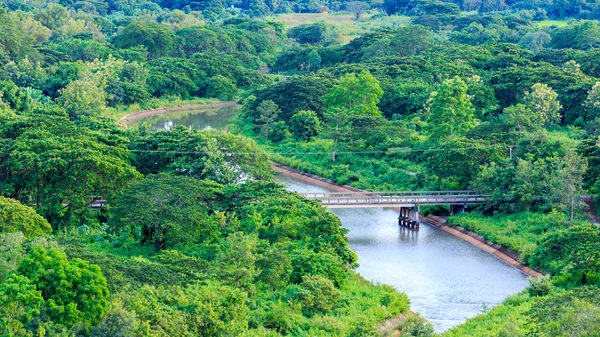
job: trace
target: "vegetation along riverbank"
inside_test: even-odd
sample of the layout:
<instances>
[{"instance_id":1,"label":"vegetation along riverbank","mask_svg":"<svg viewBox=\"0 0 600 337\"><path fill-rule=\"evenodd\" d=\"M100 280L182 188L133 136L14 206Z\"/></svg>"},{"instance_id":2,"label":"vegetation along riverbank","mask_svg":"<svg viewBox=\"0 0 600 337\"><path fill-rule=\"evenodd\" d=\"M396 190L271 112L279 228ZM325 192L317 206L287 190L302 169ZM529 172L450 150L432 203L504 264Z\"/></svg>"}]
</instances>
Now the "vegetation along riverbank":
<instances>
[{"instance_id":1,"label":"vegetation along riverbank","mask_svg":"<svg viewBox=\"0 0 600 337\"><path fill-rule=\"evenodd\" d=\"M271 161L354 188L371 191L426 190L472 190L487 196L486 203L466 213L452 214L444 207L423 208L428 214L449 215L448 222L519 253L520 263L547 274L532 281L530 288L442 336L600 336L600 230L583 209L599 201L600 174L600 7L593 1L469 1L465 0L303 1L36 1L6 0L0 6L0 336L380 336L379 322L410 312L408 298L391 287L371 284L355 274L357 258L338 219L314 201L305 200L274 182ZM193 130L183 127L153 133L147 128L122 128L116 120L133 112L184 103L215 104L219 101L243 105L226 132ZM434 332L424 319L412 317L398 327L397 334L428 337ZM92 209L90 202L101 197L108 206Z\"/></svg>"}]
</instances>

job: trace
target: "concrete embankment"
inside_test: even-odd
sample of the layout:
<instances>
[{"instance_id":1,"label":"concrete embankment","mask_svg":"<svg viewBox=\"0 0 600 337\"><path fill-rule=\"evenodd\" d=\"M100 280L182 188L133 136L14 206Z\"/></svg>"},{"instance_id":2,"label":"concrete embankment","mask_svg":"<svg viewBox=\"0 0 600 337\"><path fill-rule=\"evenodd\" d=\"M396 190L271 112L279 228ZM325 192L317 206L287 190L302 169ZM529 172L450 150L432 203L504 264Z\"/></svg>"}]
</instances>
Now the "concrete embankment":
<instances>
[{"instance_id":1,"label":"concrete embankment","mask_svg":"<svg viewBox=\"0 0 600 337\"><path fill-rule=\"evenodd\" d=\"M519 258L519 254L505 247L486 240L482 237L473 232L467 230L458 226L451 227L446 224L446 217L435 216L421 217L421 221L426 222L483 250L491 254L529 276L537 278L543 274L520 263ZM338 185L326 179L314 175L301 172L297 170L274 163L275 171L288 176L305 181L305 182L327 188L337 192L364 192L350 186L344 186Z\"/></svg>"}]
</instances>

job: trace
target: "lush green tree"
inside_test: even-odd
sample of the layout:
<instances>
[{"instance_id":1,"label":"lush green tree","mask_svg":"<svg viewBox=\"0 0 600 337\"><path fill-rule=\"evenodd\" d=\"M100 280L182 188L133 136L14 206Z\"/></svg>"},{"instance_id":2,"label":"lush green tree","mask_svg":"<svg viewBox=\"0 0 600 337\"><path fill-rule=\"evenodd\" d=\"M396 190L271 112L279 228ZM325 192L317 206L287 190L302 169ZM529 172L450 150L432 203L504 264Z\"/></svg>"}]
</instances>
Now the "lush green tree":
<instances>
[{"instance_id":1,"label":"lush green tree","mask_svg":"<svg viewBox=\"0 0 600 337\"><path fill-rule=\"evenodd\" d=\"M316 23L299 25L288 30L287 36L303 44L324 45L326 46L337 42L339 37L333 26L324 22L318 22Z\"/></svg>"},{"instance_id":2,"label":"lush green tree","mask_svg":"<svg viewBox=\"0 0 600 337\"><path fill-rule=\"evenodd\" d=\"M321 123L316 113L312 111L304 111L304 110L296 113L290 120L290 130L293 134L296 139L304 141L310 141L312 137L316 136L319 132L321 127Z\"/></svg>"},{"instance_id":3,"label":"lush green tree","mask_svg":"<svg viewBox=\"0 0 600 337\"><path fill-rule=\"evenodd\" d=\"M518 43L520 47L526 48L530 50L535 53L537 53L541 51L549 44L551 40L551 36L547 32L541 31L536 32L528 33L524 35Z\"/></svg>"},{"instance_id":4,"label":"lush green tree","mask_svg":"<svg viewBox=\"0 0 600 337\"><path fill-rule=\"evenodd\" d=\"M477 123L474 117L474 108L471 102L471 97L467 94L468 88L467 84L459 77L454 78L443 82L438 91L432 93L427 106L427 113L428 113L426 130L430 138L436 140L448 138L457 135L463 135L474 127Z\"/></svg>"},{"instance_id":5,"label":"lush green tree","mask_svg":"<svg viewBox=\"0 0 600 337\"><path fill-rule=\"evenodd\" d=\"M549 337L552 336L594 336L600 334L600 307L598 307L597 302L591 302L574 298L571 306L564 308L564 311L560 318L552 322L548 322L542 326L540 335Z\"/></svg>"},{"instance_id":6,"label":"lush green tree","mask_svg":"<svg viewBox=\"0 0 600 337\"><path fill-rule=\"evenodd\" d=\"M0 233L12 233L20 231L27 237L32 237L50 232L52 228L48 222L42 217L31 207L23 205L17 200L5 198L0 196Z\"/></svg>"},{"instance_id":7,"label":"lush green tree","mask_svg":"<svg viewBox=\"0 0 600 337\"><path fill-rule=\"evenodd\" d=\"M197 65L190 60L177 58L165 57L150 61L148 84L153 95L158 96L169 95L173 95L181 97L185 99L194 96L199 96L201 88L208 79L205 73L199 69Z\"/></svg>"},{"instance_id":8,"label":"lush green tree","mask_svg":"<svg viewBox=\"0 0 600 337\"><path fill-rule=\"evenodd\" d=\"M600 192L600 139L598 139L598 136L585 139L578 145L578 152L584 159L588 161L588 167L583 178L583 187L590 190L591 192L596 194Z\"/></svg>"},{"instance_id":9,"label":"lush green tree","mask_svg":"<svg viewBox=\"0 0 600 337\"><path fill-rule=\"evenodd\" d=\"M390 15L398 13L402 13L404 11L411 1L407 0L384 0L384 2L383 6L386 12Z\"/></svg>"},{"instance_id":10,"label":"lush green tree","mask_svg":"<svg viewBox=\"0 0 600 337\"><path fill-rule=\"evenodd\" d=\"M186 175L201 179L209 178L224 184L238 183L248 179L272 179L272 166L265 152L252 140L228 133L216 131L204 132L190 130L184 127L178 127L173 130L147 134L141 133L133 137L130 148L133 153L133 163L142 174L156 174L162 172L169 172L179 175ZM212 143L208 142L212 139Z\"/></svg>"},{"instance_id":11,"label":"lush green tree","mask_svg":"<svg viewBox=\"0 0 600 337\"><path fill-rule=\"evenodd\" d=\"M350 139L352 134L352 130L350 122L350 118L349 114L345 111L340 109L332 109L325 114L326 127L324 134L332 139L334 143L332 151L332 161L335 162L337 157L337 152L340 142L344 142Z\"/></svg>"},{"instance_id":12,"label":"lush green tree","mask_svg":"<svg viewBox=\"0 0 600 337\"><path fill-rule=\"evenodd\" d=\"M206 95L209 97L215 97L221 100L230 100L236 97L238 91L235 83L230 79L224 76L220 75L215 75L209 79L206 91Z\"/></svg>"},{"instance_id":13,"label":"lush green tree","mask_svg":"<svg viewBox=\"0 0 600 337\"><path fill-rule=\"evenodd\" d=\"M596 119L596 118L600 118L600 82L596 82L589 92L587 98L585 102L586 107L588 108L588 112L585 117L587 121L592 121Z\"/></svg>"},{"instance_id":14,"label":"lush green tree","mask_svg":"<svg viewBox=\"0 0 600 337\"><path fill-rule=\"evenodd\" d=\"M512 106L505 108L502 115L506 124L518 131L528 131L537 130L542 128L544 124L544 120L542 115L533 111L527 106L523 104L517 104L516 106Z\"/></svg>"},{"instance_id":15,"label":"lush green tree","mask_svg":"<svg viewBox=\"0 0 600 337\"><path fill-rule=\"evenodd\" d=\"M243 288L248 289L254 281L255 277L259 275L261 271L256 268L256 263L259 257L257 252L260 242L257 236L253 235L246 235L241 232L231 233L222 243L222 246L215 258L214 273L227 284L237 288Z\"/></svg>"},{"instance_id":16,"label":"lush green tree","mask_svg":"<svg viewBox=\"0 0 600 337\"><path fill-rule=\"evenodd\" d=\"M528 311L524 313L530 320L529 324L530 333L543 337L558 336L562 337L571 336L594 336L600 332L600 308L598 307L599 293L597 287L589 286L585 286L576 288L572 290L560 292L552 296L543 297L536 300Z\"/></svg>"},{"instance_id":17,"label":"lush green tree","mask_svg":"<svg viewBox=\"0 0 600 337\"><path fill-rule=\"evenodd\" d=\"M600 29L595 21L585 21L581 23L571 25L558 29L554 34L551 41L551 45L556 48L571 48L587 50L588 49L598 47L600 46Z\"/></svg>"},{"instance_id":18,"label":"lush green tree","mask_svg":"<svg viewBox=\"0 0 600 337\"><path fill-rule=\"evenodd\" d=\"M431 30L421 25L410 25L410 26L398 28L394 33L375 41L368 46L364 48L362 59L367 60L377 57L394 56L412 56L428 49L433 45L434 41Z\"/></svg>"},{"instance_id":19,"label":"lush green tree","mask_svg":"<svg viewBox=\"0 0 600 337\"><path fill-rule=\"evenodd\" d=\"M329 92L332 85L332 80L326 77L308 76L294 76L294 77L255 92L256 100L251 103L247 109L250 113L253 119L257 119L256 108L262 101L270 100L276 103L282 111L279 115L279 119L286 122L297 112L301 110L306 110L315 111L320 118L327 108L323 101L322 97Z\"/></svg>"},{"instance_id":20,"label":"lush green tree","mask_svg":"<svg viewBox=\"0 0 600 337\"><path fill-rule=\"evenodd\" d=\"M2 47L0 51L0 58L5 57L13 59L23 58L26 56L33 56L35 53L33 49L33 38L27 34L24 30L20 28L16 16L12 13L8 12L6 8L0 6L0 46Z\"/></svg>"},{"instance_id":21,"label":"lush green tree","mask_svg":"<svg viewBox=\"0 0 600 337\"><path fill-rule=\"evenodd\" d=\"M156 58L166 56L174 48L174 35L168 26L160 23L152 22L144 22L137 20L139 21L134 21L125 27L114 39L114 44L120 48L128 48L141 45L147 48L150 58Z\"/></svg>"},{"instance_id":22,"label":"lush green tree","mask_svg":"<svg viewBox=\"0 0 600 337\"><path fill-rule=\"evenodd\" d=\"M27 336L26 325L40 314L40 308L43 304L44 300L40 291L36 289L36 285L32 283L27 277L19 275L13 274L0 284L0 334L7 336Z\"/></svg>"},{"instance_id":23,"label":"lush green tree","mask_svg":"<svg viewBox=\"0 0 600 337\"><path fill-rule=\"evenodd\" d=\"M101 127L88 119L89 128L77 125L66 117L64 111L59 111L64 115L54 115L41 111L35 114L18 116L4 121L0 128L0 141L4 144L0 153L0 190L3 195L34 206L39 214L43 216L54 226L74 224L85 224L90 214L89 203L93 195L100 195L109 200L118 193L119 187L140 176L128 162L128 152L124 145L125 140L112 121Z\"/></svg>"},{"instance_id":24,"label":"lush green tree","mask_svg":"<svg viewBox=\"0 0 600 337\"><path fill-rule=\"evenodd\" d=\"M15 232L17 233L0 234L0 284L12 273L16 270L20 262L25 256L25 249L24 244L26 239L22 232Z\"/></svg>"},{"instance_id":25,"label":"lush green tree","mask_svg":"<svg viewBox=\"0 0 600 337\"><path fill-rule=\"evenodd\" d=\"M203 181L188 177L165 174L150 175L134 184L125 190L111 210L110 225L115 232L122 233L131 233L143 243L156 245L160 250L181 244L209 241L218 234L214 220L209 215L210 204L218 197L220 185L209 181Z\"/></svg>"},{"instance_id":26,"label":"lush green tree","mask_svg":"<svg viewBox=\"0 0 600 337\"><path fill-rule=\"evenodd\" d=\"M338 84L333 87L327 95L323 96L323 100L331 110L342 110L351 115L371 115L380 116L381 114L377 106L383 93L378 80L373 77L368 71L363 71L358 76L354 73L349 73L341 77Z\"/></svg>"},{"instance_id":27,"label":"lush green tree","mask_svg":"<svg viewBox=\"0 0 600 337\"><path fill-rule=\"evenodd\" d=\"M386 81L382 81L382 87L384 93L379 104L379 107L383 115L389 119L394 118L394 115L401 116L406 116L415 114L424 108L430 95L435 89L433 85L425 81L417 79L415 80L407 80L398 78L394 82Z\"/></svg>"},{"instance_id":28,"label":"lush green tree","mask_svg":"<svg viewBox=\"0 0 600 337\"><path fill-rule=\"evenodd\" d=\"M302 277L302 283L300 283L301 290L298 295L302 304L303 310L310 316L317 314L323 314L332 311L338 304L341 294L339 290L335 288L334 284L329 280L320 276L312 276L308 275Z\"/></svg>"},{"instance_id":29,"label":"lush green tree","mask_svg":"<svg viewBox=\"0 0 600 337\"><path fill-rule=\"evenodd\" d=\"M140 332L140 323L136 316L136 314L125 309L120 302L112 301L110 310L105 315L101 323L96 326L92 329L91 335L95 337L128 337Z\"/></svg>"},{"instance_id":30,"label":"lush green tree","mask_svg":"<svg viewBox=\"0 0 600 337\"><path fill-rule=\"evenodd\" d=\"M366 2L362 1L351 1L346 4L346 9L354 14L354 18L355 20L359 20L360 19L363 12L364 11L370 9L370 5Z\"/></svg>"},{"instance_id":31,"label":"lush green tree","mask_svg":"<svg viewBox=\"0 0 600 337\"><path fill-rule=\"evenodd\" d=\"M246 293L237 288L220 284L213 281L205 285L201 285L197 284L188 286L184 291L186 297L180 300L178 304L185 309L188 317L188 323L193 329L196 335L201 336L231 336L232 332L238 333L242 333L248 329L249 310L247 305L248 297Z\"/></svg>"},{"instance_id":32,"label":"lush green tree","mask_svg":"<svg viewBox=\"0 0 600 337\"><path fill-rule=\"evenodd\" d=\"M556 190L558 194L557 198L565 210L570 213L570 224L573 225L575 213L578 207L577 203L577 199L583 192L582 185L584 177L588 164L584 159L574 152L570 152L561 159L557 173L557 181L555 182L558 187Z\"/></svg>"},{"instance_id":33,"label":"lush green tree","mask_svg":"<svg viewBox=\"0 0 600 337\"><path fill-rule=\"evenodd\" d=\"M542 238L533 255L529 260L532 266L548 271L552 275L559 275L564 274L569 275L577 280L581 284L586 284L588 275L592 273L596 273L600 272L600 250L597 249L600 244L600 229L596 226L592 224L583 224L553 231Z\"/></svg>"},{"instance_id":34,"label":"lush green tree","mask_svg":"<svg viewBox=\"0 0 600 337\"><path fill-rule=\"evenodd\" d=\"M532 86L532 91L526 94L525 99L525 105L533 112L538 115L537 119L541 121L543 125L560 123L561 118L560 111L562 106L558 100L558 94L550 87L544 84L537 83Z\"/></svg>"},{"instance_id":35,"label":"lush green tree","mask_svg":"<svg viewBox=\"0 0 600 337\"><path fill-rule=\"evenodd\" d=\"M436 189L445 190L451 190L468 188L470 182L474 180L484 165L501 160L506 149L500 147L491 145L489 142L480 140L472 140L462 137L454 136L424 143L424 144L416 148L423 151L421 153L414 156L421 159L431 176L432 181L434 177L438 179Z\"/></svg>"},{"instance_id":36,"label":"lush green tree","mask_svg":"<svg viewBox=\"0 0 600 337\"><path fill-rule=\"evenodd\" d=\"M54 247L46 249L38 245L33 247L30 253L21 263L18 269L18 273L28 278L40 292L45 302L41 308L42 314L47 316L53 322L63 325L69 329L79 325L86 330L91 325L97 324L107 310L109 293L106 280L99 267L77 258L69 261L64 253Z\"/></svg>"},{"instance_id":37,"label":"lush green tree","mask_svg":"<svg viewBox=\"0 0 600 337\"><path fill-rule=\"evenodd\" d=\"M105 84L102 83L100 79L91 76L86 78L76 80L70 83L64 88L59 91L60 96L57 100L67 111L72 119L76 119L81 116L100 115L106 107L106 99Z\"/></svg>"},{"instance_id":38,"label":"lush green tree","mask_svg":"<svg viewBox=\"0 0 600 337\"><path fill-rule=\"evenodd\" d=\"M266 141L268 141L268 136L273 130L273 124L277 119L278 115L280 111L276 103L270 100L265 100L260 103L257 107L257 111L258 117L255 121L256 125L260 129L260 133L264 136Z\"/></svg>"}]
</instances>

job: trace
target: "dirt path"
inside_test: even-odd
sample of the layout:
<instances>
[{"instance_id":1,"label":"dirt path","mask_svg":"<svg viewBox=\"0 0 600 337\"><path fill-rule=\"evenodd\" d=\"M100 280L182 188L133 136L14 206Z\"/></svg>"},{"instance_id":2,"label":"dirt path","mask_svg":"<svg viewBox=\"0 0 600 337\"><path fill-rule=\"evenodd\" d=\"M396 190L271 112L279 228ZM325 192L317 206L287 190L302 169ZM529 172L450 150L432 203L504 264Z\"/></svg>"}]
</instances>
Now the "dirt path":
<instances>
[{"instance_id":1,"label":"dirt path","mask_svg":"<svg viewBox=\"0 0 600 337\"><path fill-rule=\"evenodd\" d=\"M590 223L600 224L600 217L599 217L595 208L594 202L590 196L582 196L582 201L587 204L588 208L586 211L588 215Z\"/></svg>"},{"instance_id":2,"label":"dirt path","mask_svg":"<svg viewBox=\"0 0 600 337\"><path fill-rule=\"evenodd\" d=\"M482 237L473 232L467 230L460 227L451 227L446 224L446 217L430 216L421 218L422 220L435 226L446 232L467 242L493 255L499 259L529 276L537 278L543 274L520 263L518 253L510 250L500 245L487 241ZM332 182L317 176L301 172L275 163L275 171L279 172L287 176L302 180L308 183L325 187L337 192L363 192L350 186L343 186L337 185Z\"/></svg>"},{"instance_id":3,"label":"dirt path","mask_svg":"<svg viewBox=\"0 0 600 337\"><path fill-rule=\"evenodd\" d=\"M238 103L235 101L221 101L219 102L215 102L200 104L191 104L181 105L170 107L139 111L125 116L119 119L119 122L123 124L127 124L130 122L153 116L162 115L167 113L174 112L193 110L210 110L217 109L225 107L231 107L236 105Z\"/></svg>"}]
</instances>

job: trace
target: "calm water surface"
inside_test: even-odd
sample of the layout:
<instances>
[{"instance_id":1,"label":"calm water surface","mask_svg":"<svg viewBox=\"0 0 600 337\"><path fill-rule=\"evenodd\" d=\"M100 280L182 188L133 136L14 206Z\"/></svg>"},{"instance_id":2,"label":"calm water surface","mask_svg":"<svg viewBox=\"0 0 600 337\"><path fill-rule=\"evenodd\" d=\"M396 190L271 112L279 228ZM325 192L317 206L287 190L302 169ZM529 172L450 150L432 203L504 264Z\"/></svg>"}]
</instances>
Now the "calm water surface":
<instances>
[{"instance_id":1,"label":"calm water surface","mask_svg":"<svg viewBox=\"0 0 600 337\"><path fill-rule=\"evenodd\" d=\"M485 310L501 302L505 298L524 289L528 283L524 274L489 254L431 225L422 224L419 231L401 228L397 224L398 213L392 209L374 208L363 209L332 209L349 231L348 235L350 247L357 252L360 266L357 271L368 280L392 285L409 296L412 310L420 313L434 324L436 331L441 332L459 324ZM301 192L318 192L329 191L325 188L309 184L290 177L281 176L276 179L286 185L289 190Z\"/></svg>"},{"instance_id":2,"label":"calm water surface","mask_svg":"<svg viewBox=\"0 0 600 337\"><path fill-rule=\"evenodd\" d=\"M436 331L441 332L459 324L485 310L499 303L508 296L524 289L528 284L525 275L489 254L430 225L422 224L419 231L402 228L397 225L397 212L391 209L375 208L365 209L332 209L349 231L349 239L350 247L357 252L360 266L357 271L368 280L392 285L409 296L412 310L420 313L434 324ZM153 130L168 130L178 125L183 125L192 129L202 130L211 128L224 129L232 116L238 112L238 107L169 114L143 119L141 123L148 123ZM328 189L281 175L278 180L287 186L289 190L301 192L322 192Z\"/></svg>"},{"instance_id":3,"label":"calm water surface","mask_svg":"<svg viewBox=\"0 0 600 337\"><path fill-rule=\"evenodd\" d=\"M156 131L163 130L170 130L177 126L182 125L194 130L205 130L214 129L221 130L225 129L230 119L242 109L237 105L232 107L208 108L185 111L172 112L162 115L148 117L131 123L132 127L136 127L143 124L149 126L150 130Z\"/></svg>"}]
</instances>

